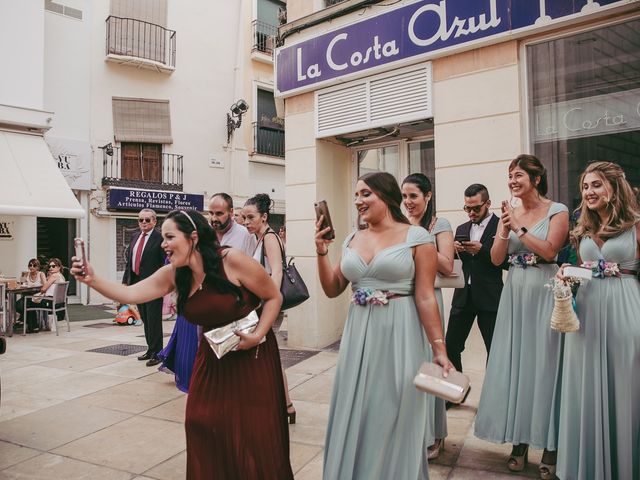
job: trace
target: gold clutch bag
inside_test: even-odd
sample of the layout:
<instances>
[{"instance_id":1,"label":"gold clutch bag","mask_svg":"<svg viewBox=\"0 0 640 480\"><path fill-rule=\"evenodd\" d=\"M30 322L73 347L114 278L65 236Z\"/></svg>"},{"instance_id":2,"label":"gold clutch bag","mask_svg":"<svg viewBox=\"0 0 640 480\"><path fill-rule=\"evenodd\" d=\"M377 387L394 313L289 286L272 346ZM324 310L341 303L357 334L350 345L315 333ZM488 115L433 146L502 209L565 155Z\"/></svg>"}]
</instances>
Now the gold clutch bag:
<instances>
[{"instance_id":1,"label":"gold clutch bag","mask_svg":"<svg viewBox=\"0 0 640 480\"><path fill-rule=\"evenodd\" d=\"M436 364L424 362L421 366L413 382L416 388L427 393L429 393L454 403L460 403L463 399L470 386L470 382L468 377L462 373L452 369L445 379L442 375L443 371L442 367Z\"/></svg>"},{"instance_id":2,"label":"gold clutch bag","mask_svg":"<svg viewBox=\"0 0 640 480\"><path fill-rule=\"evenodd\" d=\"M255 311L251 311L246 317L237 320L221 327L216 328L204 333L204 336L219 360L228 352L235 350L240 341L240 337L236 335L237 330L244 333L252 333L255 329L259 321L259 317ZM264 336L259 343L265 342Z\"/></svg>"}]
</instances>

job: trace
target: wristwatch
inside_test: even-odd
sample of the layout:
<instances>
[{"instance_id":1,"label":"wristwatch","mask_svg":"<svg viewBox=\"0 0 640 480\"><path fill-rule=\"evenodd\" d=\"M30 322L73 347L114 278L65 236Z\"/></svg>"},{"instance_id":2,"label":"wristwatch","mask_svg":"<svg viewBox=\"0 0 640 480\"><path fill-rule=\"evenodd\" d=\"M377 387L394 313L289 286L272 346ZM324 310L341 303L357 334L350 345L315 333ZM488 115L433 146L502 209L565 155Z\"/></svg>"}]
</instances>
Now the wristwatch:
<instances>
[{"instance_id":1,"label":"wristwatch","mask_svg":"<svg viewBox=\"0 0 640 480\"><path fill-rule=\"evenodd\" d=\"M516 232L517 236L520 237L521 237L527 233L528 233L528 229L525 227L520 227Z\"/></svg>"}]
</instances>

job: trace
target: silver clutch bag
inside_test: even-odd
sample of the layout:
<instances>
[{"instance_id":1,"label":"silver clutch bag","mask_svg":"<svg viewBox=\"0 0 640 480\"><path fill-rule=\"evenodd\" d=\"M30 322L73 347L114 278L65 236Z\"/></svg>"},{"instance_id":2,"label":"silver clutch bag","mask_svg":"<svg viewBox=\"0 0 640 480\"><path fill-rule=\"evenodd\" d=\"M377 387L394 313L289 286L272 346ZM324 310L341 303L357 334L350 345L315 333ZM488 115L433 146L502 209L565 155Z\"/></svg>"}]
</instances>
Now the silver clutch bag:
<instances>
[{"instance_id":1,"label":"silver clutch bag","mask_svg":"<svg viewBox=\"0 0 640 480\"><path fill-rule=\"evenodd\" d=\"M236 335L237 330L244 333L252 333L255 329L259 321L259 317L254 310L245 317L237 320L221 327L216 328L204 333L204 336L214 352L218 359L220 359L229 352L235 350L240 341L240 337ZM260 343L264 342L265 338L263 337Z\"/></svg>"},{"instance_id":2,"label":"silver clutch bag","mask_svg":"<svg viewBox=\"0 0 640 480\"><path fill-rule=\"evenodd\" d=\"M460 403L463 399L470 386L470 382L468 377L462 373L452 369L445 379L442 375L443 371L442 367L436 364L424 362L421 366L413 382L416 388L427 393L429 393L454 403Z\"/></svg>"},{"instance_id":3,"label":"silver clutch bag","mask_svg":"<svg viewBox=\"0 0 640 480\"><path fill-rule=\"evenodd\" d=\"M438 271L435 279L434 288L465 288L465 280L463 270L463 265L461 259L454 259L454 266L453 270L450 275L444 275L439 272Z\"/></svg>"}]
</instances>

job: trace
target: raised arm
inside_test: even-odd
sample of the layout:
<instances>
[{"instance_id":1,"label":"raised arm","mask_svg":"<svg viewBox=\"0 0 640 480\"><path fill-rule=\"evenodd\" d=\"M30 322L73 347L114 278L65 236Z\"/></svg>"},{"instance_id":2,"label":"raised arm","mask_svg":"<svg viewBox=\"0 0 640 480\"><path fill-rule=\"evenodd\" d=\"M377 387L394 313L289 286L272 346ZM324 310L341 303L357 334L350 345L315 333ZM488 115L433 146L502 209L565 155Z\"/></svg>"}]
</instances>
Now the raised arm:
<instances>
[{"instance_id":1,"label":"raised arm","mask_svg":"<svg viewBox=\"0 0 640 480\"><path fill-rule=\"evenodd\" d=\"M529 233L524 234L520 237L520 241L529 249L534 253L549 262L553 261L566 242L569 229L569 216L568 212L564 211L555 214L550 220L548 233L546 239L541 239ZM520 225L516 225L514 229L517 230Z\"/></svg>"},{"instance_id":2,"label":"raised arm","mask_svg":"<svg viewBox=\"0 0 640 480\"><path fill-rule=\"evenodd\" d=\"M445 275L449 275L453 272L454 260L454 240L453 233L450 229L445 231L442 231L436 234L438 272L439 272Z\"/></svg>"},{"instance_id":3,"label":"raised arm","mask_svg":"<svg viewBox=\"0 0 640 480\"><path fill-rule=\"evenodd\" d=\"M97 276L89 263L86 263L85 269L86 275L81 277L82 267L82 263L74 256L71 271L77 281L84 283L106 297L123 304L132 304L145 303L154 299L160 298L174 290L175 286L174 281L175 275L175 271L171 265L167 265L161 268L149 277L133 285L129 286L107 280Z\"/></svg>"},{"instance_id":4,"label":"raised arm","mask_svg":"<svg viewBox=\"0 0 640 480\"><path fill-rule=\"evenodd\" d=\"M330 227L320 230L323 219L322 214L316 223L315 232L315 241L319 276L321 285L325 294L330 298L334 298L341 294L346 288L349 282L343 275L340 268L340 256L334 269L328 257L328 247L334 241L323 239L322 236L330 231Z\"/></svg>"},{"instance_id":5,"label":"raised arm","mask_svg":"<svg viewBox=\"0 0 640 480\"><path fill-rule=\"evenodd\" d=\"M454 368L447 356L441 320L434 288L435 277L438 264L436 247L432 244L423 244L416 247L414 256L416 268L415 287L415 302L421 322L432 348L434 356L433 361L444 368L445 373Z\"/></svg>"},{"instance_id":6,"label":"raised arm","mask_svg":"<svg viewBox=\"0 0 640 480\"><path fill-rule=\"evenodd\" d=\"M492 263L496 266L501 266L504 262L508 251L509 237L510 229L504 225L502 218L499 222L491 249L490 255ZM505 215L503 211L503 217Z\"/></svg>"}]
</instances>

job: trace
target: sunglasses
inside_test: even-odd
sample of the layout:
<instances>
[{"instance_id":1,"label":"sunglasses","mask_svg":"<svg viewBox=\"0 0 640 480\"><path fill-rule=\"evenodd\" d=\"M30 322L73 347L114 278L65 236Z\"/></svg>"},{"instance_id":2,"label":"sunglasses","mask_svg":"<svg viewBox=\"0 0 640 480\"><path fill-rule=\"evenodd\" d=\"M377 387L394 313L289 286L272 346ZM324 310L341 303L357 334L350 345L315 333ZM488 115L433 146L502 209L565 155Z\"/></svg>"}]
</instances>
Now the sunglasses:
<instances>
[{"instance_id":1,"label":"sunglasses","mask_svg":"<svg viewBox=\"0 0 640 480\"><path fill-rule=\"evenodd\" d=\"M29 263L28 266L31 267L37 267L40 265L33 263Z\"/></svg>"},{"instance_id":2,"label":"sunglasses","mask_svg":"<svg viewBox=\"0 0 640 480\"><path fill-rule=\"evenodd\" d=\"M479 213L484 205L488 202L486 201L482 203L481 204L473 206L469 206L465 205L463 206L463 210L468 213L470 212Z\"/></svg>"},{"instance_id":3,"label":"sunglasses","mask_svg":"<svg viewBox=\"0 0 640 480\"><path fill-rule=\"evenodd\" d=\"M154 220L151 218L139 218L138 221L138 223L150 223Z\"/></svg>"},{"instance_id":4,"label":"sunglasses","mask_svg":"<svg viewBox=\"0 0 640 480\"><path fill-rule=\"evenodd\" d=\"M51 268L59 268L59 266L55 264L49 264L48 267Z\"/></svg>"}]
</instances>

